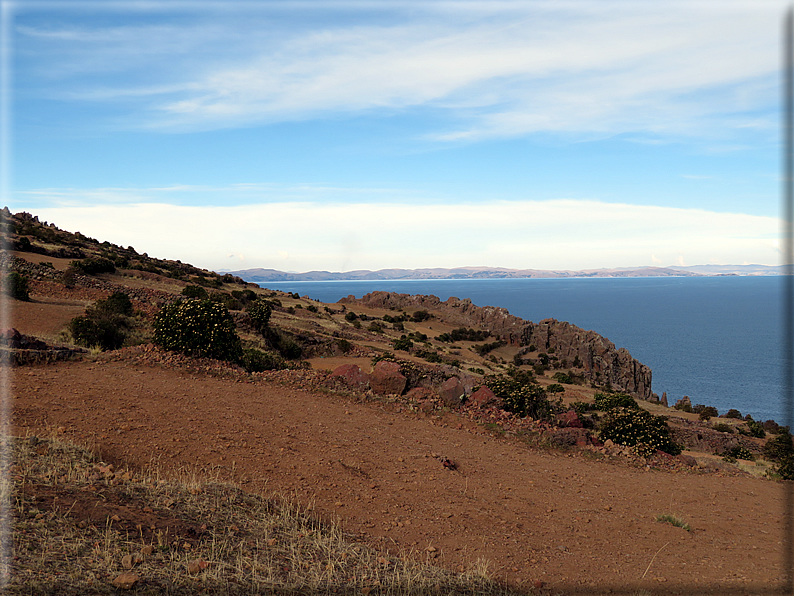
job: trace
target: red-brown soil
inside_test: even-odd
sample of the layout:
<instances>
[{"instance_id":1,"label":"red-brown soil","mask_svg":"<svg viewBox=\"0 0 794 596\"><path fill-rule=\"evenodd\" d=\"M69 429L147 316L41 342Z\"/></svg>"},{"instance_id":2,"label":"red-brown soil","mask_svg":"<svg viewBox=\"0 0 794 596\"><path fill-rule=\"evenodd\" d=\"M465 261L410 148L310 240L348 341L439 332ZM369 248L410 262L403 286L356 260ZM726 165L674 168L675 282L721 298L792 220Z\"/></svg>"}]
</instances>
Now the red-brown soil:
<instances>
[{"instance_id":1,"label":"red-brown soil","mask_svg":"<svg viewBox=\"0 0 794 596\"><path fill-rule=\"evenodd\" d=\"M783 582L784 484L738 474L648 469L586 451L546 451L529 447L514 438L494 436L463 418L409 412L396 403L360 401L345 395L285 385L268 379L225 378L160 365L134 349L124 356L12 369L11 387L14 433L21 435L60 431L65 437L98 450L106 461L142 470L154 465L165 472L189 473L231 481L250 491L283 494L313 506L322 516L339 517L349 533L394 551L411 550L453 570L485 558L496 576L528 588L540 580L553 591L593 593L636 587L673 593L763 593ZM14 305L13 324L24 334L51 334L80 309L82 295L64 300L33 295L40 304ZM692 532L655 520L659 514L673 514L691 525ZM454 460L457 470L445 469L441 457Z\"/></svg>"}]
</instances>

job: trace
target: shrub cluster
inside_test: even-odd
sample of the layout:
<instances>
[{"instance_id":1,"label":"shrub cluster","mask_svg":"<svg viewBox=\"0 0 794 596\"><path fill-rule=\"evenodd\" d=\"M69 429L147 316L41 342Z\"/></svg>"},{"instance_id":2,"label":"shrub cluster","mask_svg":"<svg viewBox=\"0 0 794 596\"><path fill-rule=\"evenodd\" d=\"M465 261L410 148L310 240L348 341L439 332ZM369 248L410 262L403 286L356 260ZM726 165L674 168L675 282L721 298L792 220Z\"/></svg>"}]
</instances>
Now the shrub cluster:
<instances>
[{"instance_id":1,"label":"shrub cluster","mask_svg":"<svg viewBox=\"0 0 794 596\"><path fill-rule=\"evenodd\" d=\"M116 269L115 263L109 259L100 257L94 257L76 261L72 261L69 266L78 270L87 275L95 275L101 273L115 273Z\"/></svg>"},{"instance_id":2,"label":"shrub cluster","mask_svg":"<svg viewBox=\"0 0 794 596\"><path fill-rule=\"evenodd\" d=\"M249 303L246 308L246 311L253 321L258 332L263 333L268 328L270 319L272 312L272 307L270 302L262 298L261 298Z\"/></svg>"},{"instance_id":3,"label":"shrub cluster","mask_svg":"<svg viewBox=\"0 0 794 596\"><path fill-rule=\"evenodd\" d=\"M650 449L663 451L672 455L677 455L682 452L682 447L673 442L670 433L666 420L663 416L656 416L644 410L622 407L613 407L606 412L600 427L600 437L603 442L609 439L618 444L629 446L645 445Z\"/></svg>"},{"instance_id":4,"label":"shrub cluster","mask_svg":"<svg viewBox=\"0 0 794 596\"><path fill-rule=\"evenodd\" d=\"M205 300L209 298L209 294L205 288L199 285L189 285L182 289L181 295L187 297L201 300Z\"/></svg>"},{"instance_id":5,"label":"shrub cluster","mask_svg":"<svg viewBox=\"0 0 794 596\"><path fill-rule=\"evenodd\" d=\"M568 384L573 384L574 380L569 374L562 372L556 372L552 378L559 383Z\"/></svg>"},{"instance_id":6,"label":"shrub cluster","mask_svg":"<svg viewBox=\"0 0 794 596\"><path fill-rule=\"evenodd\" d=\"M470 341L475 342L484 341L490 336L490 332L468 328L461 327L453 330L451 332L443 333L436 337L437 340L449 343L453 343L459 341Z\"/></svg>"},{"instance_id":7,"label":"shrub cluster","mask_svg":"<svg viewBox=\"0 0 794 596\"><path fill-rule=\"evenodd\" d=\"M106 299L98 301L82 315L71 320L68 327L74 341L78 345L91 348L98 347L104 351L117 349L123 346L133 325L131 317L133 313L133 308L129 296L122 292L115 292Z\"/></svg>"},{"instance_id":8,"label":"shrub cluster","mask_svg":"<svg viewBox=\"0 0 794 596\"><path fill-rule=\"evenodd\" d=\"M496 340L496 341L475 346L472 347L479 355L483 356L496 349L505 345L507 343L501 340Z\"/></svg>"},{"instance_id":9,"label":"shrub cluster","mask_svg":"<svg viewBox=\"0 0 794 596\"><path fill-rule=\"evenodd\" d=\"M403 335L398 339L394 340L393 346L394 351L399 350L410 352L413 347L413 341L405 335Z\"/></svg>"},{"instance_id":10,"label":"shrub cluster","mask_svg":"<svg viewBox=\"0 0 794 596\"><path fill-rule=\"evenodd\" d=\"M241 366L249 373L258 372L262 372L268 370L280 370L286 368L286 364L283 358L279 355L271 352L267 352L254 348L247 348L242 351L242 355L240 361Z\"/></svg>"},{"instance_id":11,"label":"shrub cluster","mask_svg":"<svg viewBox=\"0 0 794 596\"><path fill-rule=\"evenodd\" d=\"M551 419L554 413L554 409L545 392L541 387L528 380L526 376L515 374L514 376L504 375L489 375L485 377L485 385L498 397L502 398L505 410L515 413L522 417L527 416L537 419Z\"/></svg>"},{"instance_id":12,"label":"shrub cluster","mask_svg":"<svg viewBox=\"0 0 794 596\"><path fill-rule=\"evenodd\" d=\"M432 315L428 311L424 310L415 311L411 317L412 321L417 323L425 321L431 319Z\"/></svg>"},{"instance_id":13,"label":"shrub cluster","mask_svg":"<svg viewBox=\"0 0 794 596\"><path fill-rule=\"evenodd\" d=\"M155 316L154 327L154 342L164 348L194 356L207 357L238 362L242 355L242 350L240 340L236 333L234 321L229 312L223 305L207 300L188 299L164 306Z\"/></svg>"},{"instance_id":14,"label":"shrub cluster","mask_svg":"<svg viewBox=\"0 0 794 596\"><path fill-rule=\"evenodd\" d=\"M15 271L12 271L8 273L3 281L3 289L4 293L14 299L22 301L30 301L28 282L28 278Z\"/></svg>"},{"instance_id":15,"label":"shrub cluster","mask_svg":"<svg viewBox=\"0 0 794 596\"><path fill-rule=\"evenodd\" d=\"M632 397L626 394L614 393L603 393L599 392L594 394L594 400L593 407L598 410L607 411L616 408L640 409L637 403Z\"/></svg>"},{"instance_id":16,"label":"shrub cluster","mask_svg":"<svg viewBox=\"0 0 794 596\"><path fill-rule=\"evenodd\" d=\"M750 461L755 461L755 456L746 448L740 445L736 445L726 451L722 455L724 460L730 462L735 462L739 459Z\"/></svg>"}]
</instances>

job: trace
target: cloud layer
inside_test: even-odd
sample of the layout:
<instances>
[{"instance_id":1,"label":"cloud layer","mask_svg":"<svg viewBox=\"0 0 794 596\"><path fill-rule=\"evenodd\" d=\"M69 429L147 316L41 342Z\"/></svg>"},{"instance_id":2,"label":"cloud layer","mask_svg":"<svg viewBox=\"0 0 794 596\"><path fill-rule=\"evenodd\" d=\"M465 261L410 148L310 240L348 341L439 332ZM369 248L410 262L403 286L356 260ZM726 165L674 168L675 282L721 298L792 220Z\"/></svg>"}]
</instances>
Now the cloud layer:
<instances>
[{"instance_id":1,"label":"cloud layer","mask_svg":"<svg viewBox=\"0 0 794 596\"><path fill-rule=\"evenodd\" d=\"M40 217L56 223L59 227L147 252L154 257L177 259L213 269L272 268L291 271L439 267L475 265L547 269L580 269L613 266L779 263L779 221L775 218L694 210L614 204L591 201L556 200L543 202L525 201L464 205L425 205L350 203L278 203L231 207L199 207L149 203L76 207L55 207L36 210Z\"/></svg>"}]
</instances>

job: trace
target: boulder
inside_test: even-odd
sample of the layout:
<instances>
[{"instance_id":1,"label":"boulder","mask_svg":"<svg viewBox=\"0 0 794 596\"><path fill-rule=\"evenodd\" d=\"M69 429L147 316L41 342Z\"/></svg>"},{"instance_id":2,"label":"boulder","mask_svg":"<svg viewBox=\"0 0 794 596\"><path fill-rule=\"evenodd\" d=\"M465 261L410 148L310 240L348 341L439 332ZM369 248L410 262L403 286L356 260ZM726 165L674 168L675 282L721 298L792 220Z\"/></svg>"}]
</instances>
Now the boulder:
<instances>
[{"instance_id":1,"label":"boulder","mask_svg":"<svg viewBox=\"0 0 794 596\"><path fill-rule=\"evenodd\" d=\"M571 409L561 414L557 415L557 422L560 427L565 428L583 428L584 426L578 415L575 411Z\"/></svg>"},{"instance_id":2,"label":"boulder","mask_svg":"<svg viewBox=\"0 0 794 596\"><path fill-rule=\"evenodd\" d=\"M686 412L690 412L692 407L691 401L688 396L684 396L683 398L677 401L675 405L675 409L681 410Z\"/></svg>"},{"instance_id":3,"label":"boulder","mask_svg":"<svg viewBox=\"0 0 794 596\"><path fill-rule=\"evenodd\" d=\"M407 381L406 377L401 373L399 364L394 362L386 361L380 361L375 366L369 377L370 388L377 394L384 395L401 395L405 389Z\"/></svg>"},{"instance_id":4,"label":"boulder","mask_svg":"<svg viewBox=\"0 0 794 596\"><path fill-rule=\"evenodd\" d=\"M661 399L661 404L666 407L670 407L669 406L668 400L666 392L663 392Z\"/></svg>"},{"instance_id":5,"label":"boulder","mask_svg":"<svg viewBox=\"0 0 794 596\"><path fill-rule=\"evenodd\" d=\"M490 406L495 406L501 409L503 406L503 400L495 395L488 387L483 386L470 396L469 401L482 408Z\"/></svg>"},{"instance_id":6,"label":"boulder","mask_svg":"<svg viewBox=\"0 0 794 596\"><path fill-rule=\"evenodd\" d=\"M360 367L354 364L346 364L338 367L331 373L330 377L339 379L346 385L352 388L362 390L366 389L369 383L369 375L361 371Z\"/></svg>"},{"instance_id":7,"label":"boulder","mask_svg":"<svg viewBox=\"0 0 794 596\"><path fill-rule=\"evenodd\" d=\"M698 462L694 457L682 453L676 456L675 459L684 464L691 467L698 467Z\"/></svg>"},{"instance_id":8,"label":"boulder","mask_svg":"<svg viewBox=\"0 0 794 596\"><path fill-rule=\"evenodd\" d=\"M459 407L465 394L464 386L457 377L452 377L443 382L438 391L439 396L444 405L450 407Z\"/></svg>"}]
</instances>

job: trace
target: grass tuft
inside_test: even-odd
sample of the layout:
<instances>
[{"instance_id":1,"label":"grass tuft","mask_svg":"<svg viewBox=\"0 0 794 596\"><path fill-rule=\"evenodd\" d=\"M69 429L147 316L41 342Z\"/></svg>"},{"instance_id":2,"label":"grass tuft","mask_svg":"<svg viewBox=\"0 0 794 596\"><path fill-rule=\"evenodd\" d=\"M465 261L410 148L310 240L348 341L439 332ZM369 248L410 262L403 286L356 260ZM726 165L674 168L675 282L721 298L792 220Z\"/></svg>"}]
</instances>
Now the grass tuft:
<instances>
[{"instance_id":1,"label":"grass tuft","mask_svg":"<svg viewBox=\"0 0 794 596\"><path fill-rule=\"evenodd\" d=\"M690 525L679 518L673 515L669 514L661 514L656 517L656 521L661 522L668 523L676 527L682 528L687 531L691 531Z\"/></svg>"}]
</instances>

